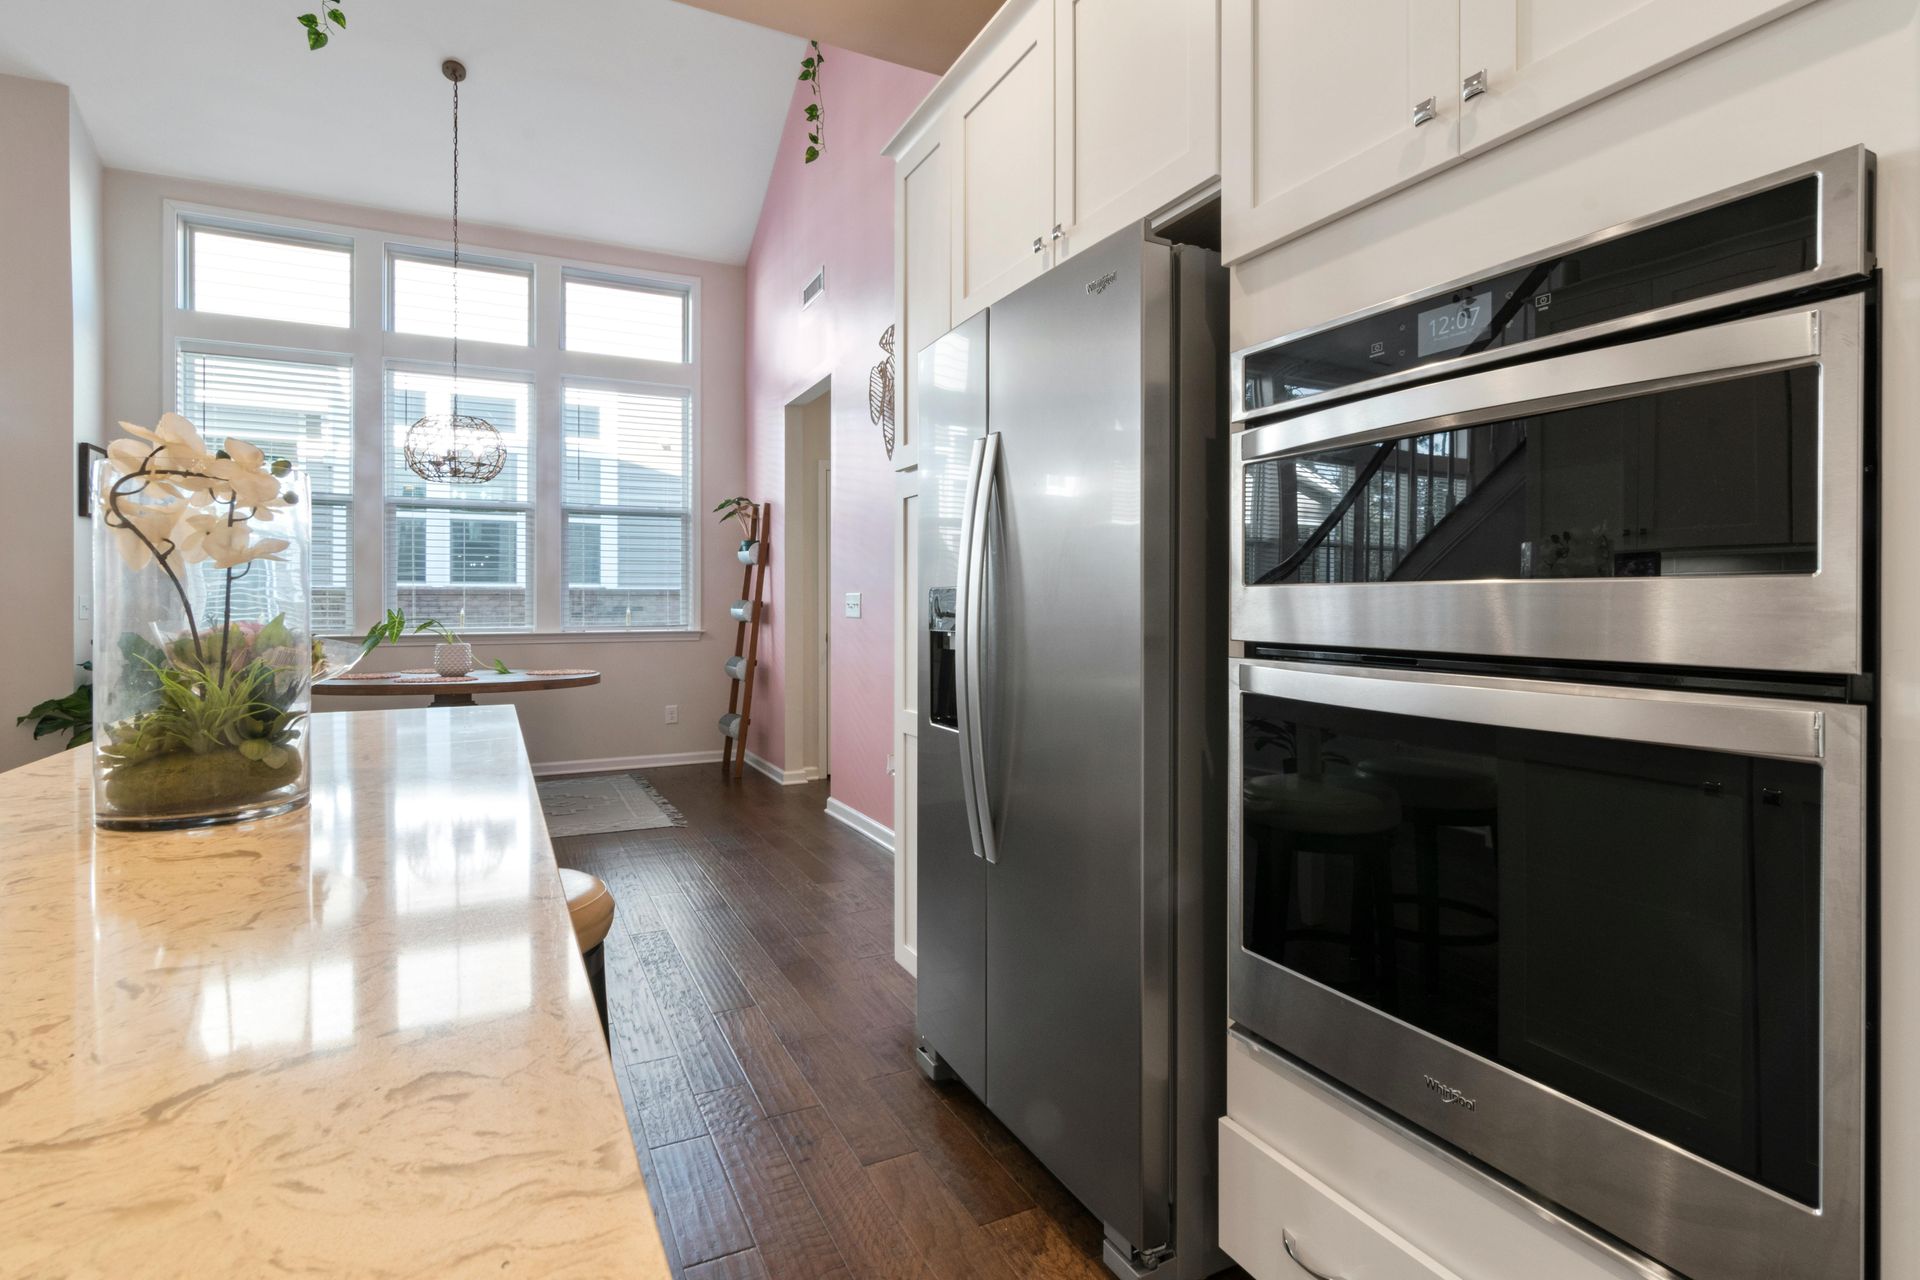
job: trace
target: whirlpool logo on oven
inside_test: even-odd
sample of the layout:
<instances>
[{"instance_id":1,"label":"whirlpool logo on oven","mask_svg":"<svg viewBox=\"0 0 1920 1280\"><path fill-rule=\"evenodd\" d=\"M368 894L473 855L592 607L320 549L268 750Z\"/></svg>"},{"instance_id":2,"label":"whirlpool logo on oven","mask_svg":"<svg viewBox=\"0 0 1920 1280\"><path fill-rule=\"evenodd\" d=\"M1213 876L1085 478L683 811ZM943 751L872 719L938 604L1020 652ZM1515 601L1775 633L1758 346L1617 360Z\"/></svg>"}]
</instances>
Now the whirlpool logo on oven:
<instances>
[{"instance_id":1,"label":"whirlpool logo on oven","mask_svg":"<svg viewBox=\"0 0 1920 1280\"><path fill-rule=\"evenodd\" d=\"M1423 1075L1423 1080L1426 1088L1437 1095L1444 1104L1459 1106L1468 1111L1474 1111L1476 1107L1476 1100L1467 1096L1459 1089L1448 1085L1429 1075Z\"/></svg>"}]
</instances>

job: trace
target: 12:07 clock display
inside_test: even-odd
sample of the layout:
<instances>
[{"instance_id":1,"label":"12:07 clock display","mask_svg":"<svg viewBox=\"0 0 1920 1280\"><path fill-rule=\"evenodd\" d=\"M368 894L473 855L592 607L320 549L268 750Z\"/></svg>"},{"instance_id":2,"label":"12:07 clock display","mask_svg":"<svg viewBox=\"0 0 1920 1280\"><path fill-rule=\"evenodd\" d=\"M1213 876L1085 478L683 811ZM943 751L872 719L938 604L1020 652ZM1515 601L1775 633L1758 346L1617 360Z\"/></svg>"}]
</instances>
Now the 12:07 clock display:
<instances>
[{"instance_id":1,"label":"12:07 clock display","mask_svg":"<svg viewBox=\"0 0 1920 1280\"><path fill-rule=\"evenodd\" d=\"M1463 347L1488 330L1491 324L1493 312L1491 291L1463 300L1458 300L1418 313L1417 352L1422 357L1437 352Z\"/></svg>"}]
</instances>

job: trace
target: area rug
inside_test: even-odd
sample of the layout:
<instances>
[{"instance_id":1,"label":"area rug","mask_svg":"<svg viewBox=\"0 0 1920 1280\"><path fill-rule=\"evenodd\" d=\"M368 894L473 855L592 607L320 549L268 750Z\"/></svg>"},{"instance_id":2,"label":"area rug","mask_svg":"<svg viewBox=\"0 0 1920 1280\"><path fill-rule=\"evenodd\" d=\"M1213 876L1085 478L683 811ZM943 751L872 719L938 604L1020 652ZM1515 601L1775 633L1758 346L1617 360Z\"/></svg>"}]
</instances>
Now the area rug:
<instances>
[{"instance_id":1,"label":"area rug","mask_svg":"<svg viewBox=\"0 0 1920 1280\"><path fill-rule=\"evenodd\" d=\"M540 780L537 785L550 836L559 837L685 826L685 819L644 778L636 774L605 774Z\"/></svg>"}]
</instances>

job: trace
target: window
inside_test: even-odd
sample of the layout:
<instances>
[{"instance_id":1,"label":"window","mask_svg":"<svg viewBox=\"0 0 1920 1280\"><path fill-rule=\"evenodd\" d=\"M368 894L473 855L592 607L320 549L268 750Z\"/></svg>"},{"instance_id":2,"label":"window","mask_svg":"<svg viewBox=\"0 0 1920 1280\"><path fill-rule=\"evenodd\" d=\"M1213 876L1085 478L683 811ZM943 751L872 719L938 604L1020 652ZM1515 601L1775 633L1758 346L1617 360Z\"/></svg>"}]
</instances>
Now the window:
<instances>
[{"instance_id":1,"label":"window","mask_svg":"<svg viewBox=\"0 0 1920 1280\"><path fill-rule=\"evenodd\" d=\"M456 398L452 377L444 370L389 368L387 376L387 486L390 601L411 616L437 618L458 630L491 631L529 629L535 622L527 569L532 498L530 433L532 389L526 381L462 374ZM409 427L422 416L454 412L485 418L500 434L508 457L498 477L481 484L425 481L408 468L403 447Z\"/></svg>"},{"instance_id":2,"label":"window","mask_svg":"<svg viewBox=\"0 0 1920 1280\"><path fill-rule=\"evenodd\" d=\"M195 421L211 443L241 437L300 467L311 483L313 625L320 634L358 635L391 607L468 632L685 631L699 626L698 572L698 281L618 271L534 253L463 252L457 280L450 254L375 230L290 224L244 212L167 204L165 227L176 250L164 263L162 322L176 409ZM489 420L507 451L501 473L484 484L430 483L406 467L403 443L418 418L456 412ZM457 285L461 339L458 387L452 375L450 338Z\"/></svg>"},{"instance_id":3,"label":"window","mask_svg":"<svg viewBox=\"0 0 1920 1280\"><path fill-rule=\"evenodd\" d=\"M528 269L469 263L464 259L458 270L459 337L464 340L526 346L531 342L531 273ZM390 254L391 330L396 333L453 337L455 270L450 259L423 253Z\"/></svg>"},{"instance_id":4,"label":"window","mask_svg":"<svg viewBox=\"0 0 1920 1280\"><path fill-rule=\"evenodd\" d=\"M345 360L269 358L184 346L179 353L177 400L181 412L196 423L211 446L233 436L251 442L272 459L285 459L305 473L310 485L312 544L312 626L320 632L351 631L353 622L351 502L352 470L352 368Z\"/></svg>"},{"instance_id":5,"label":"window","mask_svg":"<svg viewBox=\"0 0 1920 1280\"><path fill-rule=\"evenodd\" d=\"M569 271L564 282L565 350L628 357L683 364L689 360L688 331L689 295L685 290L590 278Z\"/></svg>"},{"instance_id":6,"label":"window","mask_svg":"<svg viewBox=\"0 0 1920 1280\"><path fill-rule=\"evenodd\" d=\"M345 328L352 323L352 248L308 239L187 222L182 226L185 261L183 305L191 311Z\"/></svg>"},{"instance_id":7,"label":"window","mask_svg":"<svg viewBox=\"0 0 1920 1280\"><path fill-rule=\"evenodd\" d=\"M426 542L428 522L424 517L396 512L395 527L396 562L395 579L397 583L408 584L426 582Z\"/></svg>"},{"instance_id":8,"label":"window","mask_svg":"<svg viewBox=\"0 0 1920 1280\"><path fill-rule=\"evenodd\" d=\"M564 604L565 628L572 630L682 628L690 625L689 576L691 409L689 392L673 388L647 388L569 380L563 389L563 505L568 582Z\"/></svg>"}]
</instances>

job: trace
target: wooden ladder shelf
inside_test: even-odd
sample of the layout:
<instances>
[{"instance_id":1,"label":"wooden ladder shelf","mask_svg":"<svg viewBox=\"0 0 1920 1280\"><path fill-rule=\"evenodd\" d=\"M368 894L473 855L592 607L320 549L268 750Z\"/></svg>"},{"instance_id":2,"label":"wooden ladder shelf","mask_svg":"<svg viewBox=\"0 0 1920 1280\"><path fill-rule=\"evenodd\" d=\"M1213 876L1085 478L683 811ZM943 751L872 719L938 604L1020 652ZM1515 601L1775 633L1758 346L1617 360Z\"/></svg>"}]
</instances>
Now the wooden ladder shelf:
<instances>
[{"instance_id":1,"label":"wooden ladder shelf","mask_svg":"<svg viewBox=\"0 0 1920 1280\"><path fill-rule=\"evenodd\" d=\"M728 709L718 722L723 738L722 772L738 779L743 773L747 734L750 722L759 637L768 562L768 538L770 502L754 505L746 523L746 540L750 548L738 552L744 563L741 597L730 606L730 614L737 620L735 653L724 665L731 682Z\"/></svg>"}]
</instances>

